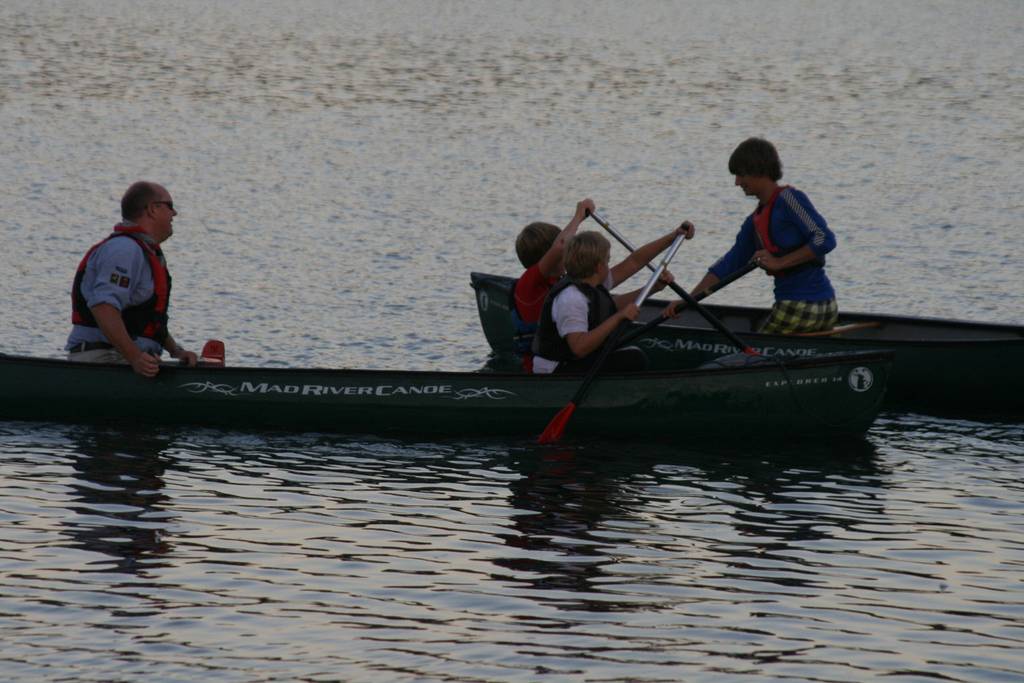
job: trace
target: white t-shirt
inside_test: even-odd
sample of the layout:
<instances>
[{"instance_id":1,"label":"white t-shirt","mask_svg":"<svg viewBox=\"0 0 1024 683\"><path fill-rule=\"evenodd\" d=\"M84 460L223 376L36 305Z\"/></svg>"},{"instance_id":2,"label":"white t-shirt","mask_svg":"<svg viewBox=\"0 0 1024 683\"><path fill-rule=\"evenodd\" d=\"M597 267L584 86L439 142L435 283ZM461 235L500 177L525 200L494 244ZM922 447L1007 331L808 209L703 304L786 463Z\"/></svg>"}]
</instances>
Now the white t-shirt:
<instances>
[{"instance_id":1,"label":"white t-shirt","mask_svg":"<svg viewBox=\"0 0 1024 683\"><path fill-rule=\"evenodd\" d=\"M552 317L555 323L559 336L564 337L571 333L581 332L586 333L589 329L589 302L586 296L575 286L569 286L557 295L552 304ZM551 360L535 354L533 361L533 374L550 374L558 367L558 361ZM610 271L604 283L605 288L610 288L612 284Z\"/></svg>"}]
</instances>

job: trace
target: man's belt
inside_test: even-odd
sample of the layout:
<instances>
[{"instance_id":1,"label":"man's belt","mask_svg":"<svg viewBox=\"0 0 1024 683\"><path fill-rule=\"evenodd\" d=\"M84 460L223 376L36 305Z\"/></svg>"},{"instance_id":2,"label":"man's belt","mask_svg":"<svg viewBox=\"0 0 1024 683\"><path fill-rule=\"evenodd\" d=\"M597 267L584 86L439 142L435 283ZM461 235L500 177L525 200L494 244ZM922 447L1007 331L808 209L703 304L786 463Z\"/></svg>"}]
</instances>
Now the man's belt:
<instances>
[{"instance_id":1,"label":"man's belt","mask_svg":"<svg viewBox=\"0 0 1024 683\"><path fill-rule=\"evenodd\" d=\"M95 350L107 350L115 348L112 344L105 342L82 342L75 345L69 349L69 353L77 353Z\"/></svg>"}]
</instances>

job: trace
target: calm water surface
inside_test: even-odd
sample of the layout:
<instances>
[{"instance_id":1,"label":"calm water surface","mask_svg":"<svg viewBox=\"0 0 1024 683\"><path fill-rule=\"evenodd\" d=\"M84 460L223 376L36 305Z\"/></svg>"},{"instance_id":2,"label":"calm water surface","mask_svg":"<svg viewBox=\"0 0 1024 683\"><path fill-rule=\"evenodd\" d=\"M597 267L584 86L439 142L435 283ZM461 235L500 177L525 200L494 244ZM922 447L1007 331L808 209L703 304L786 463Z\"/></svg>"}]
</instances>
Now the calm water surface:
<instances>
[{"instance_id":1,"label":"calm water surface","mask_svg":"<svg viewBox=\"0 0 1024 683\"><path fill-rule=\"evenodd\" d=\"M7 425L0 434L0 513L4 522L0 624L10 680L277 680L731 680L742 675L812 681L868 680L884 673L898 680L1013 680L1021 674L1023 465L1021 425L969 423L905 416L883 419L867 441L780 453L776 450L703 451L676 444L589 444L584 448L540 451L526 444L390 442L314 435L280 436L188 431L139 434L82 427Z\"/></svg>"},{"instance_id":2,"label":"calm water surface","mask_svg":"<svg viewBox=\"0 0 1024 683\"><path fill-rule=\"evenodd\" d=\"M758 133L778 142L788 181L808 192L841 242L828 263L841 308L1023 324L1024 6L1018 1L956 2L746 2L361 2L6 0L0 6L0 351L58 357L67 332L70 277L83 252L117 221L117 198L141 176L165 183L181 211L166 249L176 281L171 328L189 346L218 336L235 364L471 370L487 360L468 272L516 273L513 238L526 221L566 222L577 199L591 195L616 226L637 243L690 218L699 226L672 269L691 284L728 245L751 204L733 186L725 162L739 140ZM0 658L6 679L24 681L626 680L1024 681L1024 420L979 422L889 412L862 442L796 446L692 446L685 440L577 444L545 451L523 442L432 442L187 430L143 432L48 424L0 423ZM765 281L752 276L717 295L724 302L763 305L771 298Z\"/></svg>"}]
</instances>

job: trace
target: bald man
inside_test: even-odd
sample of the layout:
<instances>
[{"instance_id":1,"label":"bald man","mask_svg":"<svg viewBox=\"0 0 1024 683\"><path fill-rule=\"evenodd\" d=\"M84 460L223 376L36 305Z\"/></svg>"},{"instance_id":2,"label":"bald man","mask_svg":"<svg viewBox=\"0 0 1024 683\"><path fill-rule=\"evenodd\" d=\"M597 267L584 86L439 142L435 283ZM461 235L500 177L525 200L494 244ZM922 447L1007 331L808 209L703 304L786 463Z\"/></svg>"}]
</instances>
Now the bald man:
<instances>
[{"instance_id":1,"label":"bald man","mask_svg":"<svg viewBox=\"0 0 1024 683\"><path fill-rule=\"evenodd\" d=\"M196 365L197 355L176 344L168 329L168 314L171 280L160 245L173 234L173 219L177 214L170 193L161 185L146 181L138 181L130 186L121 199L122 221L114 226L112 234L91 248L82 259L75 276L72 290L73 326L65 348L71 361L128 364L141 376L153 378L159 371L159 361L163 350L188 365Z\"/></svg>"}]
</instances>

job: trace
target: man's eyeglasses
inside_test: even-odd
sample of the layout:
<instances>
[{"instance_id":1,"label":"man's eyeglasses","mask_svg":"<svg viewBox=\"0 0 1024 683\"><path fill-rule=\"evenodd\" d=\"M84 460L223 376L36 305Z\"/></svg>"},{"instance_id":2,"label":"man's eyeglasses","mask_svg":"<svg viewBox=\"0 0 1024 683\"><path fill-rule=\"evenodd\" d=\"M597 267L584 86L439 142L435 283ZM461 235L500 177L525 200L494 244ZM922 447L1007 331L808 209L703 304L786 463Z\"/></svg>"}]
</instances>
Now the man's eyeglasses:
<instances>
[{"instance_id":1,"label":"man's eyeglasses","mask_svg":"<svg viewBox=\"0 0 1024 683\"><path fill-rule=\"evenodd\" d=\"M149 204L158 204L156 205L162 204L172 211L175 211L173 201L157 200L159 201L154 201Z\"/></svg>"}]
</instances>

